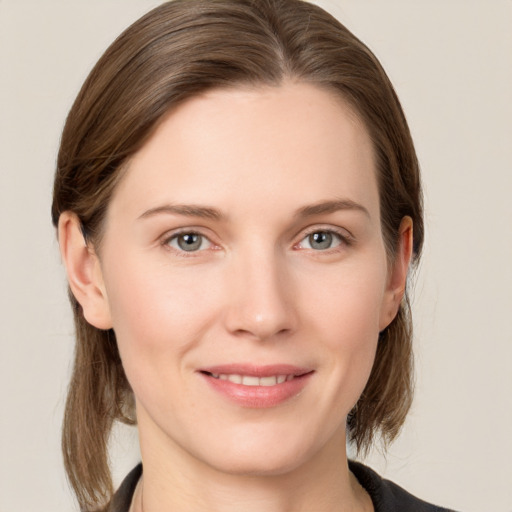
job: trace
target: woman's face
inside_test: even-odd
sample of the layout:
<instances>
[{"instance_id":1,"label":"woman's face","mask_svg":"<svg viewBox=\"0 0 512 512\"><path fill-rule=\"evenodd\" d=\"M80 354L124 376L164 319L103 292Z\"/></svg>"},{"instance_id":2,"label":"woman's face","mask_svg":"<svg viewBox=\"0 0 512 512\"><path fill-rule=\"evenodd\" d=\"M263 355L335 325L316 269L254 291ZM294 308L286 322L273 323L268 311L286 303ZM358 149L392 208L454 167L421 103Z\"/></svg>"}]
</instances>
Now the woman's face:
<instances>
[{"instance_id":1,"label":"woman's face","mask_svg":"<svg viewBox=\"0 0 512 512\"><path fill-rule=\"evenodd\" d=\"M108 208L97 279L103 296L103 315L115 330L124 367L135 395L143 454L180 457L228 472L277 475L330 453L344 452L346 417L364 388L372 367L379 333L393 318L400 300L406 271L389 267L381 229L378 192L372 146L366 130L345 103L331 93L311 85L287 83L279 87L214 90L185 102L166 117L144 147L133 156Z\"/></svg>"}]
</instances>

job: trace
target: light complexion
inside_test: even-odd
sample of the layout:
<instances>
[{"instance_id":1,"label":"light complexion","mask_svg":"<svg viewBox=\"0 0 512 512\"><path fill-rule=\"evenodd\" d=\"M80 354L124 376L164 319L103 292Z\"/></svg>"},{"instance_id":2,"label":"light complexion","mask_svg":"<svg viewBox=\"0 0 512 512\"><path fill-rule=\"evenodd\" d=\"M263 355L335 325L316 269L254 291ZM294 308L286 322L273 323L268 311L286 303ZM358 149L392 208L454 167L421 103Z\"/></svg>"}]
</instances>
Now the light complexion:
<instances>
[{"instance_id":1,"label":"light complexion","mask_svg":"<svg viewBox=\"0 0 512 512\"><path fill-rule=\"evenodd\" d=\"M346 417L363 390L372 367L380 331L394 318L403 294L411 250L412 222L405 218L400 229L400 247L392 265L388 261L381 229L375 164L369 135L352 110L334 94L308 84L286 83L279 87L215 90L185 102L168 115L142 149L131 160L110 204L99 254L84 245L75 216L63 214L58 232L71 286L89 322L100 328L114 328L126 374L135 394L144 472L144 511L325 511L372 510L371 502L348 471L345 452Z\"/></svg>"}]
</instances>

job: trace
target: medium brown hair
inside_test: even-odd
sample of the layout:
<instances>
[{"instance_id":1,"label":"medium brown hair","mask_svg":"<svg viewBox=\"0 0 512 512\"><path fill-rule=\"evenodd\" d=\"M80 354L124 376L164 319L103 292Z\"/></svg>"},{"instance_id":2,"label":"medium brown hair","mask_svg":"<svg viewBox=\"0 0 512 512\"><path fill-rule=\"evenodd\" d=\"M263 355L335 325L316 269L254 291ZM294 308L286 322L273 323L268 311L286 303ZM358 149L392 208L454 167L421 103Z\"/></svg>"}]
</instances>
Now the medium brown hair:
<instances>
[{"instance_id":1,"label":"medium brown hair","mask_svg":"<svg viewBox=\"0 0 512 512\"><path fill-rule=\"evenodd\" d=\"M318 7L300 0L176 0L161 5L134 23L109 47L90 73L68 115L62 136L55 177L52 219L56 227L60 214L68 209L78 215L86 241L96 247L101 243L102 225L111 196L127 162L145 143L165 114L181 102L208 89L242 85L280 85L286 78L318 85L339 95L348 102L363 121L372 139L376 157L383 233L390 261L395 253L400 223L404 216L410 216L414 222L413 249L417 261L423 241L422 199L418 164L408 126L394 90L379 62L369 49L333 17ZM70 294L76 329L76 350L63 427L63 453L68 476L83 510L97 509L108 504L113 491L108 462L108 440L114 420L134 423L133 397L121 363L113 330L102 331L85 322L80 303ZM367 450L378 433L386 444L396 437L410 407L412 396L412 336L409 303L406 294L397 316L380 337L374 366L365 390L348 418L349 436L360 452Z\"/></svg>"}]
</instances>

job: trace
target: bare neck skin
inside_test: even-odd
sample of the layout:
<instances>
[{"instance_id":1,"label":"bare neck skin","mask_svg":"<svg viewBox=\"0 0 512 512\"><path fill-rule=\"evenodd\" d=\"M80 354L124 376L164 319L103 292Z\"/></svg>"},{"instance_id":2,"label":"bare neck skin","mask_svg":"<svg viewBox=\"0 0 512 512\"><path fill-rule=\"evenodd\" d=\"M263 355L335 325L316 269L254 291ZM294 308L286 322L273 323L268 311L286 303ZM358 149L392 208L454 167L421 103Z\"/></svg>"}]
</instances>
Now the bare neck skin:
<instances>
[{"instance_id":1,"label":"bare neck skin","mask_svg":"<svg viewBox=\"0 0 512 512\"><path fill-rule=\"evenodd\" d=\"M302 465L277 475L241 475L224 473L196 459L176 445L167 445L169 456L164 457L161 450L157 450L154 442L141 439L141 448L144 464L144 472L135 492L130 512L198 512L206 510L213 512L262 512L303 512L315 510L315 512L373 512L372 500L348 468L346 461L345 432L338 432L326 445L322 451Z\"/></svg>"}]
</instances>

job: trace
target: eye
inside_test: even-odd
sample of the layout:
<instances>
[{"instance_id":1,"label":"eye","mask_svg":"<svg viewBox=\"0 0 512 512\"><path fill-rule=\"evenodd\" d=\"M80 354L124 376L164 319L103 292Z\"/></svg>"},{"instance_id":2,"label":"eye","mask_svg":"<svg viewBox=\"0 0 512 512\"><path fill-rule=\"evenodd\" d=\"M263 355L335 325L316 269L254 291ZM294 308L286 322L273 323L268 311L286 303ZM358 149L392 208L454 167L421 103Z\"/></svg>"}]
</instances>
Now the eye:
<instances>
[{"instance_id":1,"label":"eye","mask_svg":"<svg viewBox=\"0 0 512 512\"><path fill-rule=\"evenodd\" d=\"M174 235L168 239L165 244L179 251L192 252L196 252L210 248L213 244L206 237L198 233L192 232L183 232Z\"/></svg>"},{"instance_id":2,"label":"eye","mask_svg":"<svg viewBox=\"0 0 512 512\"><path fill-rule=\"evenodd\" d=\"M345 240L341 235L335 232L327 230L318 230L308 234L305 238L303 238L299 244L300 248L307 249L311 249L317 251L322 251L334 248L342 244Z\"/></svg>"}]
</instances>

